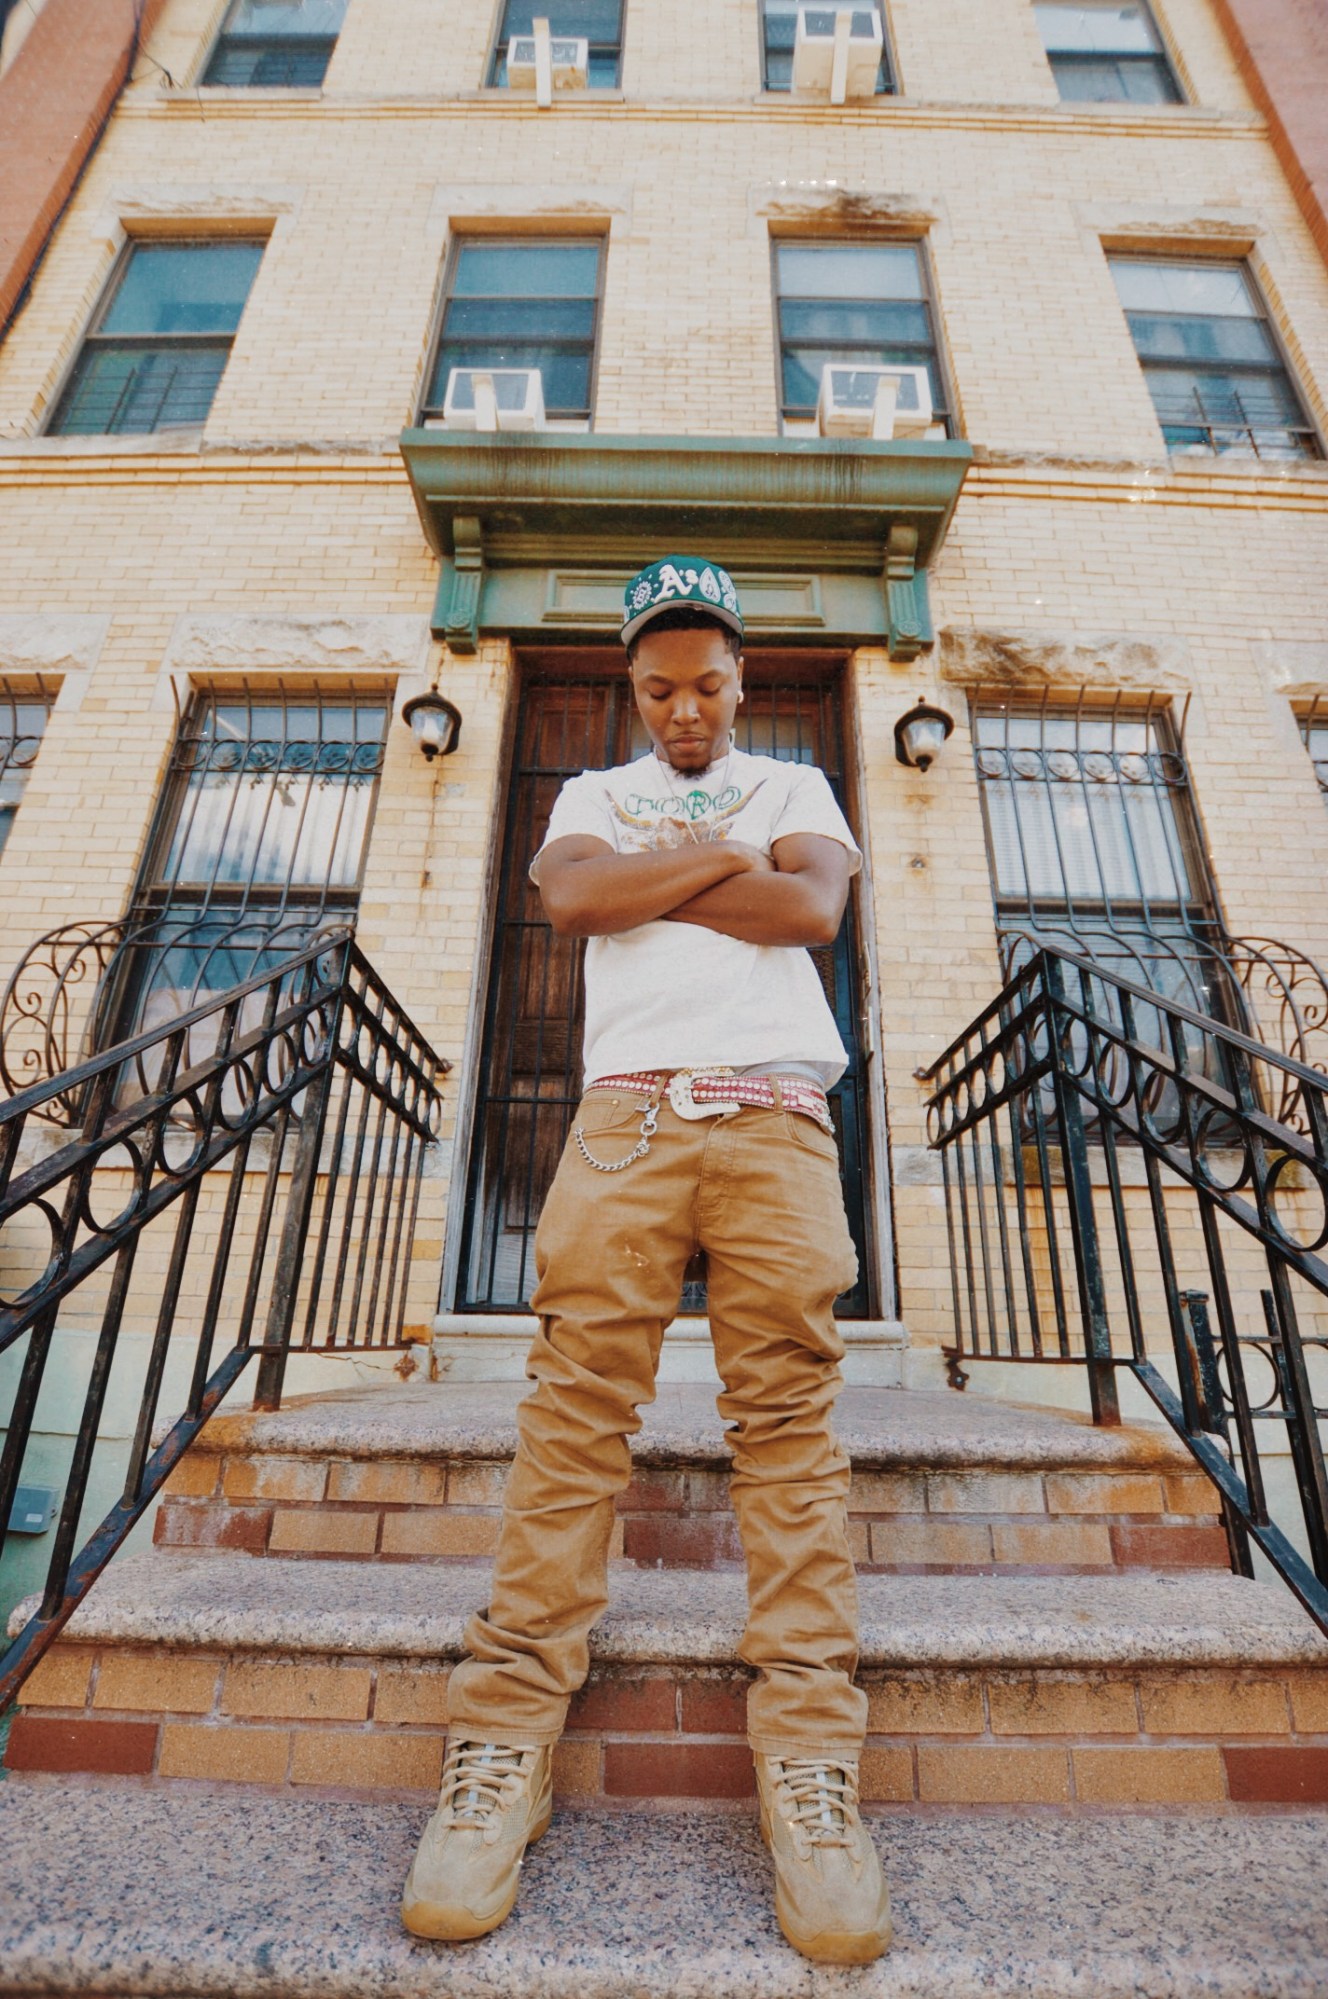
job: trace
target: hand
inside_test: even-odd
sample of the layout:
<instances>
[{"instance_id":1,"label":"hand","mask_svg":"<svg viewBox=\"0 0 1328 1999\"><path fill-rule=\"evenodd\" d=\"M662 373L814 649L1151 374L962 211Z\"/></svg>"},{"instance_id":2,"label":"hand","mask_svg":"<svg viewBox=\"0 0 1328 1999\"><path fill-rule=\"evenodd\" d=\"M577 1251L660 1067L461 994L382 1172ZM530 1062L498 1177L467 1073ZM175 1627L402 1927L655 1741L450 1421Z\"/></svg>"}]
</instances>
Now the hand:
<instances>
[{"instance_id":1,"label":"hand","mask_svg":"<svg viewBox=\"0 0 1328 1999\"><path fill-rule=\"evenodd\" d=\"M756 873L773 873L778 871L772 858L757 848L741 841L732 840L723 843L726 851L740 855L748 864L744 871Z\"/></svg>"}]
</instances>

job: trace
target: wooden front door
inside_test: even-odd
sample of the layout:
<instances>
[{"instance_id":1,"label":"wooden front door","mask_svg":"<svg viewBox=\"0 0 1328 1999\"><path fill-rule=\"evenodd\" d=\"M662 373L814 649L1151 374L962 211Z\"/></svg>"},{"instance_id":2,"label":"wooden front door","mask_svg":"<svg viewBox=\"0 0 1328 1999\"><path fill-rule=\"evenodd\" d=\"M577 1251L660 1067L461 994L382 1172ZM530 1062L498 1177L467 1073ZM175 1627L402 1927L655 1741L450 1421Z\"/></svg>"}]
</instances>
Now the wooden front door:
<instances>
[{"instance_id":1,"label":"wooden front door","mask_svg":"<svg viewBox=\"0 0 1328 1999\"><path fill-rule=\"evenodd\" d=\"M497 884L484 1037L468 1174L464 1235L456 1310L510 1312L525 1307L535 1283L533 1233L580 1095L584 944L554 936L527 873L562 782L583 770L626 762L649 747L617 652L611 655L575 655L567 665L546 656L523 663L501 864ZM852 819L852 800L846 799L841 659L792 660L777 655L747 660L747 698L738 715L737 746L751 752L819 764ZM813 954L851 1062L830 1098L841 1146L849 1220L863 1269L857 1288L837 1302L842 1315L862 1318L872 1311L866 1180L866 1097L860 1050L855 907L852 900L835 944ZM683 1308L704 1311L704 1288L689 1283Z\"/></svg>"}]
</instances>

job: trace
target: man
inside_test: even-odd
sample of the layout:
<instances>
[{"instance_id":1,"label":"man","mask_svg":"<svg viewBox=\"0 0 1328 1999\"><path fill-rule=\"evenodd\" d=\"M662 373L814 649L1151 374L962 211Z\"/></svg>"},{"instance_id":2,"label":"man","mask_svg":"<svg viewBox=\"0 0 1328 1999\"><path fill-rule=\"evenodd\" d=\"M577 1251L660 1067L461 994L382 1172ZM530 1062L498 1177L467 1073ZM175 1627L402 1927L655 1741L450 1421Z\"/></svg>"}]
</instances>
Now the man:
<instances>
[{"instance_id":1,"label":"man","mask_svg":"<svg viewBox=\"0 0 1328 1999\"><path fill-rule=\"evenodd\" d=\"M522 1405L489 1606L471 1620L449 1692L450 1739L441 1795L406 1884L402 1918L414 1934L444 1941L479 1936L498 1926L514 1905L523 1850L549 1827L551 1750L588 1668L588 1632L607 1604L607 1549L641 1404L652 1399L660 1348L694 1250L707 1255L708 1309L734 1461L730 1487L747 1557L749 1616L739 1655L757 1672L747 1703L763 1834L775 1860L777 1916L787 1939L807 1956L841 1964L872 1960L889 1944L889 1894L857 1808L857 1775L867 1704L855 1686L857 1599L845 1519L850 1467L830 1428L843 1351L831 1305L856 1278L825 1094L847 1059L806 948L834 940L860 853L819 769L737 751L731 729L742 698L741 615L732 579L715 563L678 555L645 568L628 587L623 634L634 695L654 750L628 766L577 776L563 787L531 872L557 934L586 937L585 1094L538 1227L534 1308L542 1323L527 1366L538 1387Z\"/></svg>"}]
</instances>

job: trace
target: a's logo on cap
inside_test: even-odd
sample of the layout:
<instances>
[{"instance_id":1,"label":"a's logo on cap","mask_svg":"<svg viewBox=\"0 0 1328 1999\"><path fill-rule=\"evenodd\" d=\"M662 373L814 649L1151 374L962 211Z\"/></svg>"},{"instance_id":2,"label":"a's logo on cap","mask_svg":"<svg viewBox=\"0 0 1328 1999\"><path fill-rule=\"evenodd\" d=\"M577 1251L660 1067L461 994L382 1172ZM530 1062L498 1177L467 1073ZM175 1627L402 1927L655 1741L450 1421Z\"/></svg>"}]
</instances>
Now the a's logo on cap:
<instances>
[{"instance_id":1,"label":"a's logo on cap","mask_svg":"<svg viewBox=\"0 0 1328 1999\"><path fill-rule=\"evenodd\" d=\"M628 642L658 610L690 605L713 611L742 636L743 625L737 592L731 576L719 565L701 560L674 556L657 561L643 569L626 587L624 602L623 639Z\"/></svg>"}]
</instances>

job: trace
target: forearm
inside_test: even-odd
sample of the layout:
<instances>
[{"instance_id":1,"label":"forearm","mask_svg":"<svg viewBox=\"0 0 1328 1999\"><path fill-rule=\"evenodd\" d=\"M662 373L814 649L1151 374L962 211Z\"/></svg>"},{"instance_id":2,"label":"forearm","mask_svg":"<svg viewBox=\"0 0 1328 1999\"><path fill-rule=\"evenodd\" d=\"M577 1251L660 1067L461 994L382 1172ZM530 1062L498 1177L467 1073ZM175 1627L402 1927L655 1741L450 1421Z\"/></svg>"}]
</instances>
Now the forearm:
<instances>
[{"instance_id":1,"label":"forearm","mask_svg":"<svg viewBox=\"0 0 1328 1999\"><path fill-rule=\"evenodd\" d=\"M746 878L750 863L745 855L718 842L697 844L633 855L597 854L559 868L556 881L540 887L547 914L558 934L577 936L612 935L663 917L720 885L727 886Z\"/></svg>"},{"instance_id":2,"label":"forearm","mask_svg":"<svg viewBox=\"0 0 1328 1999\"><path fill-rule=\"evenodd\" d=\"M750 943L788 947L818 948L832 941L837 932L840 912L827 910L823 891L814 881L794 873L748 874L731 878L705 890L669 912L666 920L695 924Z\"/></svg>"}]
</instances>

